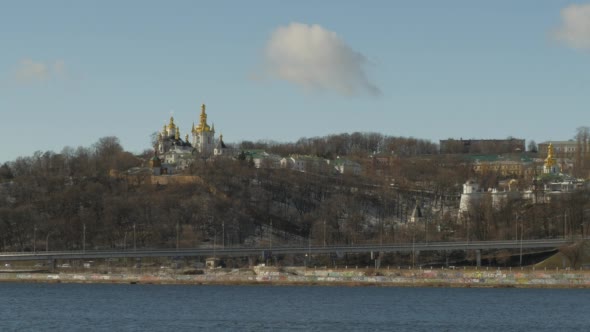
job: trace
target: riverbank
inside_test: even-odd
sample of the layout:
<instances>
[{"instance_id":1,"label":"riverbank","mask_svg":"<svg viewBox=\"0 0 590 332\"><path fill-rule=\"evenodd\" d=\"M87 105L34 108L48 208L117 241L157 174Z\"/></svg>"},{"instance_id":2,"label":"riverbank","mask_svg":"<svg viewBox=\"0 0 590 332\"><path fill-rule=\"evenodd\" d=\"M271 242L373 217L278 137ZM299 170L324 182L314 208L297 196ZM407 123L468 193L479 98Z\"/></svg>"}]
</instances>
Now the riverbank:
<instances>
[{"instance_id":1,"label":"riverbank","mask_svg":"<svg viewBox=\"0 0 590 332\"><path fill-rule=\"evenodd\" d=\"M47 272L3 271L0 275L0 282L94 283L151 284L235 285L283 285L366 286L423 287L467 287L508 288L514 287L525 288L590 288L590 270L553 270L511 269L392 269L328 269L293 267L289 268L255 267L250 269L217 269L168 272L149 272L139 273L131 271L112 273L69 272L51 273Z\"/></svg>"}]
</instances>

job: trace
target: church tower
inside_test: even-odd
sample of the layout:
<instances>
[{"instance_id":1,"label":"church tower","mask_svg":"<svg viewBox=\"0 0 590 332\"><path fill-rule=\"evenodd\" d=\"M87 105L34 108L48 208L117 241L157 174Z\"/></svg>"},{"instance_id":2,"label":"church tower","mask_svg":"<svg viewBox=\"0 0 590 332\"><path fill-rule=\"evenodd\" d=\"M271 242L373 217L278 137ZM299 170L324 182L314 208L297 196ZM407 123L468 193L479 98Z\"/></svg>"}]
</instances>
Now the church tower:
<instances>
[{"instance_id":1,"label":"church tower","mask_svg":"<svg viewBox=\"0 0 590 332\"><path fill-rule=\"evenodd\" d=\"M213 151L214 145L214 136L215 132L214 127L210 127L207 123L207 119L206 108L205 104L202 104L199 124L197 126L193 126L192 131L192 146L201 154L207 156L211 155Z\"/></svg>"},{"instance_id":2,"label":"church tower","mask_svg":"<svg viewBox=\"0 0 590 332\"><path fill-rule=\"evenodd\" d=\"M551 143L550 143L548 147L548 154L546 160L545 158L545 162L543 170L545 174L557 174L559 171L559 167L557 163L556 159L554 156L554 149Z\"/></svg>"}]
</instances>

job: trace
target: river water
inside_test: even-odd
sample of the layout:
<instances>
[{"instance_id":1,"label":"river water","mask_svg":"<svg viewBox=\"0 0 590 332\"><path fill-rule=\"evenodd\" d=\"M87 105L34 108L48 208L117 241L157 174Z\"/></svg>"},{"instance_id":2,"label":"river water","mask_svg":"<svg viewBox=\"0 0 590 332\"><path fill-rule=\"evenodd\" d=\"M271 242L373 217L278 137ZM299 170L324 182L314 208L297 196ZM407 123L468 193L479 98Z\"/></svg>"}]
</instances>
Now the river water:
<instances>
[{"instance_id":1,"label":"river water","mask_svg":"<svg viewBox=\"0 0 590 332\"><path fill-rule=\"evenodd\" d=\"M482 289L446 288L343 287L233 286L139 285L81 284L36 284L0 283L0 331L320 331L587 331L590 327L590 290L580 289Z\"/></svg>"}]
</instances>

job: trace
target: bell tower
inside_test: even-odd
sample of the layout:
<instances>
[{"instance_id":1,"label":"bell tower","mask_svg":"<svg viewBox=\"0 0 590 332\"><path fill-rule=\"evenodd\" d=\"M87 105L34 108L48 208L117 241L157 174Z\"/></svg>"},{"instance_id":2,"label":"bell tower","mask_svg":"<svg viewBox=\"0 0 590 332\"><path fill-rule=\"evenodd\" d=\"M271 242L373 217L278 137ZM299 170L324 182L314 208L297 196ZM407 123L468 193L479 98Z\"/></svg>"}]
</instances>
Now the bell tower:
<instances>
[{"instance_id":1,"label":"bell tower","mask_svg":"<svg viewBox=\"0 0 590 332\"><path fill-rule=\"evenodd\" d=\"M207 122L206 105L202 103L201 109L200 120L198 125L193 127L191 132L193 137L192 144L197 151L203 155L209 155L213 152L214 142L214 137L215 131L214 127L210 127Z\"/></svg>"},{"instance_id":2,"label":"bell tower","mask_svg":"<svg viewBox=\"0 0 590 332\"><path fill-rule=\"evenodd\" d=\"M546 159L545 160L544 166L543 170L545 174L557 174L559 171L559 167L557 163L556 159L554 156L554 149L552 143L550 143L548 147L548 154Z\"/></svg>"}]
</instances>

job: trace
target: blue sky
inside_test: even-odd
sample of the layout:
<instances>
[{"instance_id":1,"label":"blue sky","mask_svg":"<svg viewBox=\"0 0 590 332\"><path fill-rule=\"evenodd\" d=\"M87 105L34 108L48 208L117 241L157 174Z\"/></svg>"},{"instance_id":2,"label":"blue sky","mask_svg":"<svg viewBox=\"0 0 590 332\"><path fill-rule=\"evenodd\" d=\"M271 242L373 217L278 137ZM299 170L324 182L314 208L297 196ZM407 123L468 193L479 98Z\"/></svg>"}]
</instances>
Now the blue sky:
<instances>
[{"instance_id":1,"label":"blue sky","mask_svg":"<svg viewBox=\"0 0 590 332\"><path fill-rule=\"evenodd\" d=\"M198 118L201 103L207 104L209 119L227 142L266 139L291 142L299 138L358 131L436 140L450 138L504 138L510 136L539 141L572 139L577 127L590 124L590 92L590 2L550 1L155 1L25 1L1 2L0 7L0 112L2 116L0 163L48 149L59 153L64 146L89 146L103 136L118 136L125 149L137 153L149 147L150 137L173 114L183 137Z\"/></svg>"}]
</instances>

